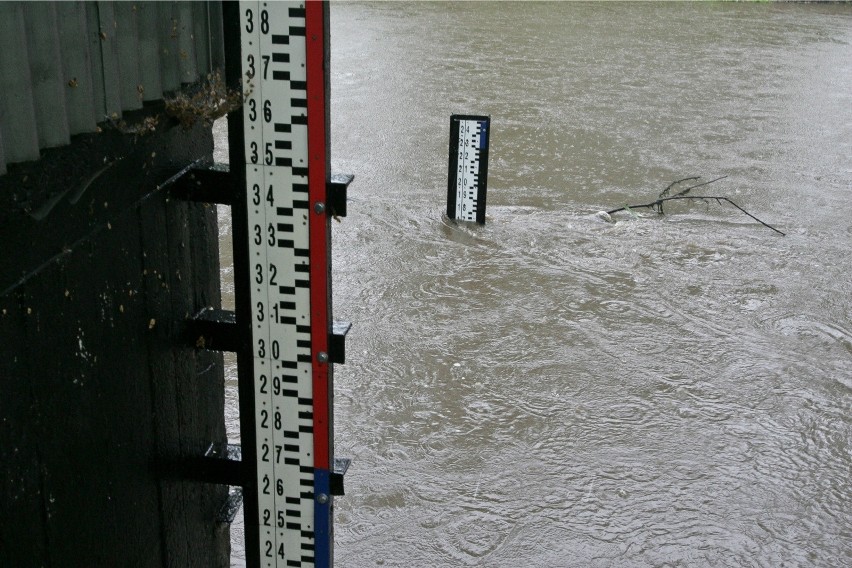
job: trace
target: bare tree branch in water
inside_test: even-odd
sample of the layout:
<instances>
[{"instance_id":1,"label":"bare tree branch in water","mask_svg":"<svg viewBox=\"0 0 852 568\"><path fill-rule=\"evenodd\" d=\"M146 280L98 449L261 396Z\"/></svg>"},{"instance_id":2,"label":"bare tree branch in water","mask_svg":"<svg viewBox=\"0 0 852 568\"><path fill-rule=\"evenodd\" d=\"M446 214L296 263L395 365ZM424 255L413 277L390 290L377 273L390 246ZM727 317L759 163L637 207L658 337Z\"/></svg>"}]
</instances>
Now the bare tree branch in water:
<instances>
[{"instance_id":1,"label":"bare tree branch in water","mask_svg":"<svg viewBox=\"0 0 852 568\"><path fill-rule=\"evenodd\" d=\"M645 204L629 205L605 212L608 216L621 211L627 211L632 213L632 209L648 208L654 210L659 214L664 214L663 208L663 204L669 201L686 200L699 200L704 201L715 200L720 206L725 201L764 226L784 236L786 234L756 217L744 209L727 197L711 195L712 196L702 196L686 195L693 189L708 185L727 177L726 175L712 180L690 186L672 195L668 194L674 186L685 181L696 181L701 177L690 177L681 179L673 182L660 193L657 200Z\"/></svg>"}]
</instances>

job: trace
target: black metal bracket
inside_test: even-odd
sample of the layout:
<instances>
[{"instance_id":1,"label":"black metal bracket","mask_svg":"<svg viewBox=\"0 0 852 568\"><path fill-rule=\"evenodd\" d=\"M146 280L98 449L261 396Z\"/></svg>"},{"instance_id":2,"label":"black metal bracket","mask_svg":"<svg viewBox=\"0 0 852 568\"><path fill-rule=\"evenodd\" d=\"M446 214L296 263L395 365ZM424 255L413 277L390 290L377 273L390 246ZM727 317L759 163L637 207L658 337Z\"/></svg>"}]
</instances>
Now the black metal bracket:
<instances>
[{"instance_id":1,"label":"black metal bracket","mask_svg":"<svg viewBox=\"0 0 852 568\"><path fill-rule=\"evenodd\" d=\"M195 167L189 170L174 181L170 189L170 194L176 199L195 202L231 205L239 190L239 185L230 173L229 165L217 163L207 167Z\"/></svg>"},{"instance_id":2,"label":"black metal bracket","mask_svg":"<svg viewBox=\"0 0 852 568\"><path fill-rule=\"evenodd\" d=\"M333 217L346 217L347 213L347 192L349 184L353 181L355 175L349 174L339 174L332 174L330 181L327 184L327 199L330 212Z\"/></svg>"},{"instance_id":3,"label":"black metal bracket","mask_svg":"<svg viewBox=\"0 0 852 568\"><path fill-rule=\"evenodd\" d=\"M350 465L352 460L349 458L334 458L330 475L330 493L334 496L344 496L344 476Z\"/></svg>"},{"instance_id":4,"label":"black metal bracket","mask_svg":"<svg viewBox=\"0 0 852 568\"><path fill-rule=\"evenodd\" d=\"M228 445L218 451L212 443L204 456L186 457L161 461L159 468L161 473L166 476L206 483L235 486L244 486L246 477L246 472L241 457L241 448L237 445Z\"/></svg>"},{"instance_id":5,"label":"black metal bracket","mask_svg":"<svg viewBox=\"0 0 852 568\"><path fill-rule=\"evenodd\" d=\"M240 338L238 333L235 315L234 311L206 308L187 321L186 336L186 342L197 348L219 351L228 351L233 352L238 351L240 344Z\"/></svg>"},{"instance_id":6,"label":"black metal bracket","mask_svg":"<svg viewBox=\"0 0 852 568\"><path fill-rule=\"evenodd\" d=\"M243 501L243 491L241 486L233 486L230 490L227 498L220 508L217 515L217 521L227 523L232 523ZM228 460L232 462L241 463L241 446L237 444L227 444L225 454ZM206 457L215 458L212 444L207 453Z\"/></svg>"},{"instance_id":7,"label":"black metal bracket","mask_svg":"<svg viewBox=\"0 0 852 568\"><path fill-rule=\"evenodd\" d=\"M332 333L329 337L329 361L332 363L345 364L345 338L352 326L351 322L339 321L334 321L332 325Z\"/></svg>"},{"instance_id":8,"label":"black metal bracket","mask_svg":"<svg viewBox=\"0 0 852 568\"><path fill-rule=\"evenodd\" d=\"M179 469L182 477L208 483L236 486L243 486L245 478L245 473L241 456L241 450L240 446L228 444L225 452L215 452L212 444L204 457L187 458L181 461Z\"/></svg>"}]
</instances>

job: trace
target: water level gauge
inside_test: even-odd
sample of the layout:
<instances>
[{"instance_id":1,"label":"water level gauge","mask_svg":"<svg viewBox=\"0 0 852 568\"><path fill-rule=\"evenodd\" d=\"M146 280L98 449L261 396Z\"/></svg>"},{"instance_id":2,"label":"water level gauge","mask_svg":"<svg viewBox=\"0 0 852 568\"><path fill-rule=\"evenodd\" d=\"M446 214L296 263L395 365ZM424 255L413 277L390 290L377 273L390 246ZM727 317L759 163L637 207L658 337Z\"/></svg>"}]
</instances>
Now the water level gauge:
<instances>
[{"instance_id":1,"label":"water level gauge","mask_svg":"<svg viewBox=\"0 0 852 568\"><path fill-rule=\"evenodd\" d=\"M490 128L490 117L471 115L452 115L450 123L448 193L447 206L447 216L452 219L474 222L484 226L485 220L489 136Z\"/></svg>"}]
</instances>

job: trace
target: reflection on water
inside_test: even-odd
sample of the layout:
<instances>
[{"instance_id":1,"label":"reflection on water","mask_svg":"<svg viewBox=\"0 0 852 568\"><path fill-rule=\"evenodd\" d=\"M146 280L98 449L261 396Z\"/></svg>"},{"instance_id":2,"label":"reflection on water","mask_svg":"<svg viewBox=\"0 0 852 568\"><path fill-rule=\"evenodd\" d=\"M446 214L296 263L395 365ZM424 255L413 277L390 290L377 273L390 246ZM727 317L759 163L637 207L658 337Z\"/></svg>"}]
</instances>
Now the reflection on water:
<instances>
[{"instance_id":1,"label":"reflection on water","mask_svg":"<svg viewBox=\"0 0 852 568\"><path fill-rule=\"evenodd\" d=\"M851 226L848 204L852 182L852 10L849 6L629 4L334 4L332 8L332 161L334 170L355 173L348 218L334 226L334 317L356 323L348 337L347 364L336 369L336 453L355 459L346 479L347 495L336 500L336 555L338 566L839 566L852 564L852 417ZM457 226L443 219L449 116L455 112L492 115L489 216L486 227ZM618 217L615 225L599 221L595 211L650 200L671 181L689 175L730 176L711 188L789 234L783 238L734 210L714 204L670 205L665 216ZM234 362L229 363L230 437L238 439ZM222 264L226 279L233 265L226 245Z\"/></svg>"}]
</instances>

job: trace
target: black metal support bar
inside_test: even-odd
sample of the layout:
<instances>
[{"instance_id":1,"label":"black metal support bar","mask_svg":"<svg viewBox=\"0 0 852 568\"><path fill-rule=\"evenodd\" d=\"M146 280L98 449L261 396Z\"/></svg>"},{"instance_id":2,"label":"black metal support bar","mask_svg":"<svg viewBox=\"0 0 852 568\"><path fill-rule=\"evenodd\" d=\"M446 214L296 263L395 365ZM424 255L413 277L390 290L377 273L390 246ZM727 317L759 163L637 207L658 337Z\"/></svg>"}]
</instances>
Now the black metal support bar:
<instances>
[{"instance_id":1,"label":"black metal support bar","mask_svg":"<svg viewBox=\"0 0 852 568\"><path fill-rule=\"evenodd\" d=\"M206 308L187 321L186 341L191 345L201 349L236 352L239 348L240 340L234 312L218 309Z\"/></svg>"},{"instance_id":2,"label":"black metal support bar","mask_svg":"<svg viewBox=\"0 0 852 568\"><path fill-rule=\"evenodd\" d=\"M344 496L344 476L350 465L352 460L349 458L339 458L335 457L333 463L333 469L330 475L330 494L336 496Z\"/></svg>"},{"instance_id":3,"label":"black metal support bar","mask_svg":"<svg viewBox=\"0 0 852 568\"><path fill-rule=\"evenodd\" d=\"M345 364L345 338L352 325L350 322L340 321L334 321L332 325L332 333L329 337L329 361L332 363Z\"/></svg>"},{"instance_id":4,"label":"black metal support bar","mask_svg":"<svg viewBox=\"0 0 852 568\"><path fill-rule=\"evenodd\" d=\"M175 181L170 190L174 198L188 201L231 205L240 187L231 174L229 165L218 163L211 166L194 168L190 170Z\"/></svg>"},{"instance_id":5,"label":"black metal support bar","mask_svg":"<svg viewBox=\"0 0 852 568\"><path fill-rule=\"evenodd\" d=\"M333 216L338 217L346 217L347 213L347 193L348 185L354 180L354 175L350 174L341 174L332 174L331 178L327 185L328 205Z\"/></svg>"},{"instance_id":6,"label":"black metal support bar","mask_svg":"<svg viewBox=\"0 0 852 568\"><path fill-rule=\"evenodd\" d=\"M228 459L204 456L206 457L187 458L178 465L177 470L181 477L207 483L237 486L242 486L244 482L244 470L242 462Z\"/></svg>"},{"instance_id":7,"label":"black metal support bar","mask_svg":"<svg viewBox=\"0 0 852 568\"><path fill-rule=\"evenodd\" d=\"M242 461L240 447L232 445L216 450L212 444L204 456L188 457L160 461L158 469L161 475L200 482L234 486L244 486L246 478L246 470Z\"/></svg>"}]
</instances>

